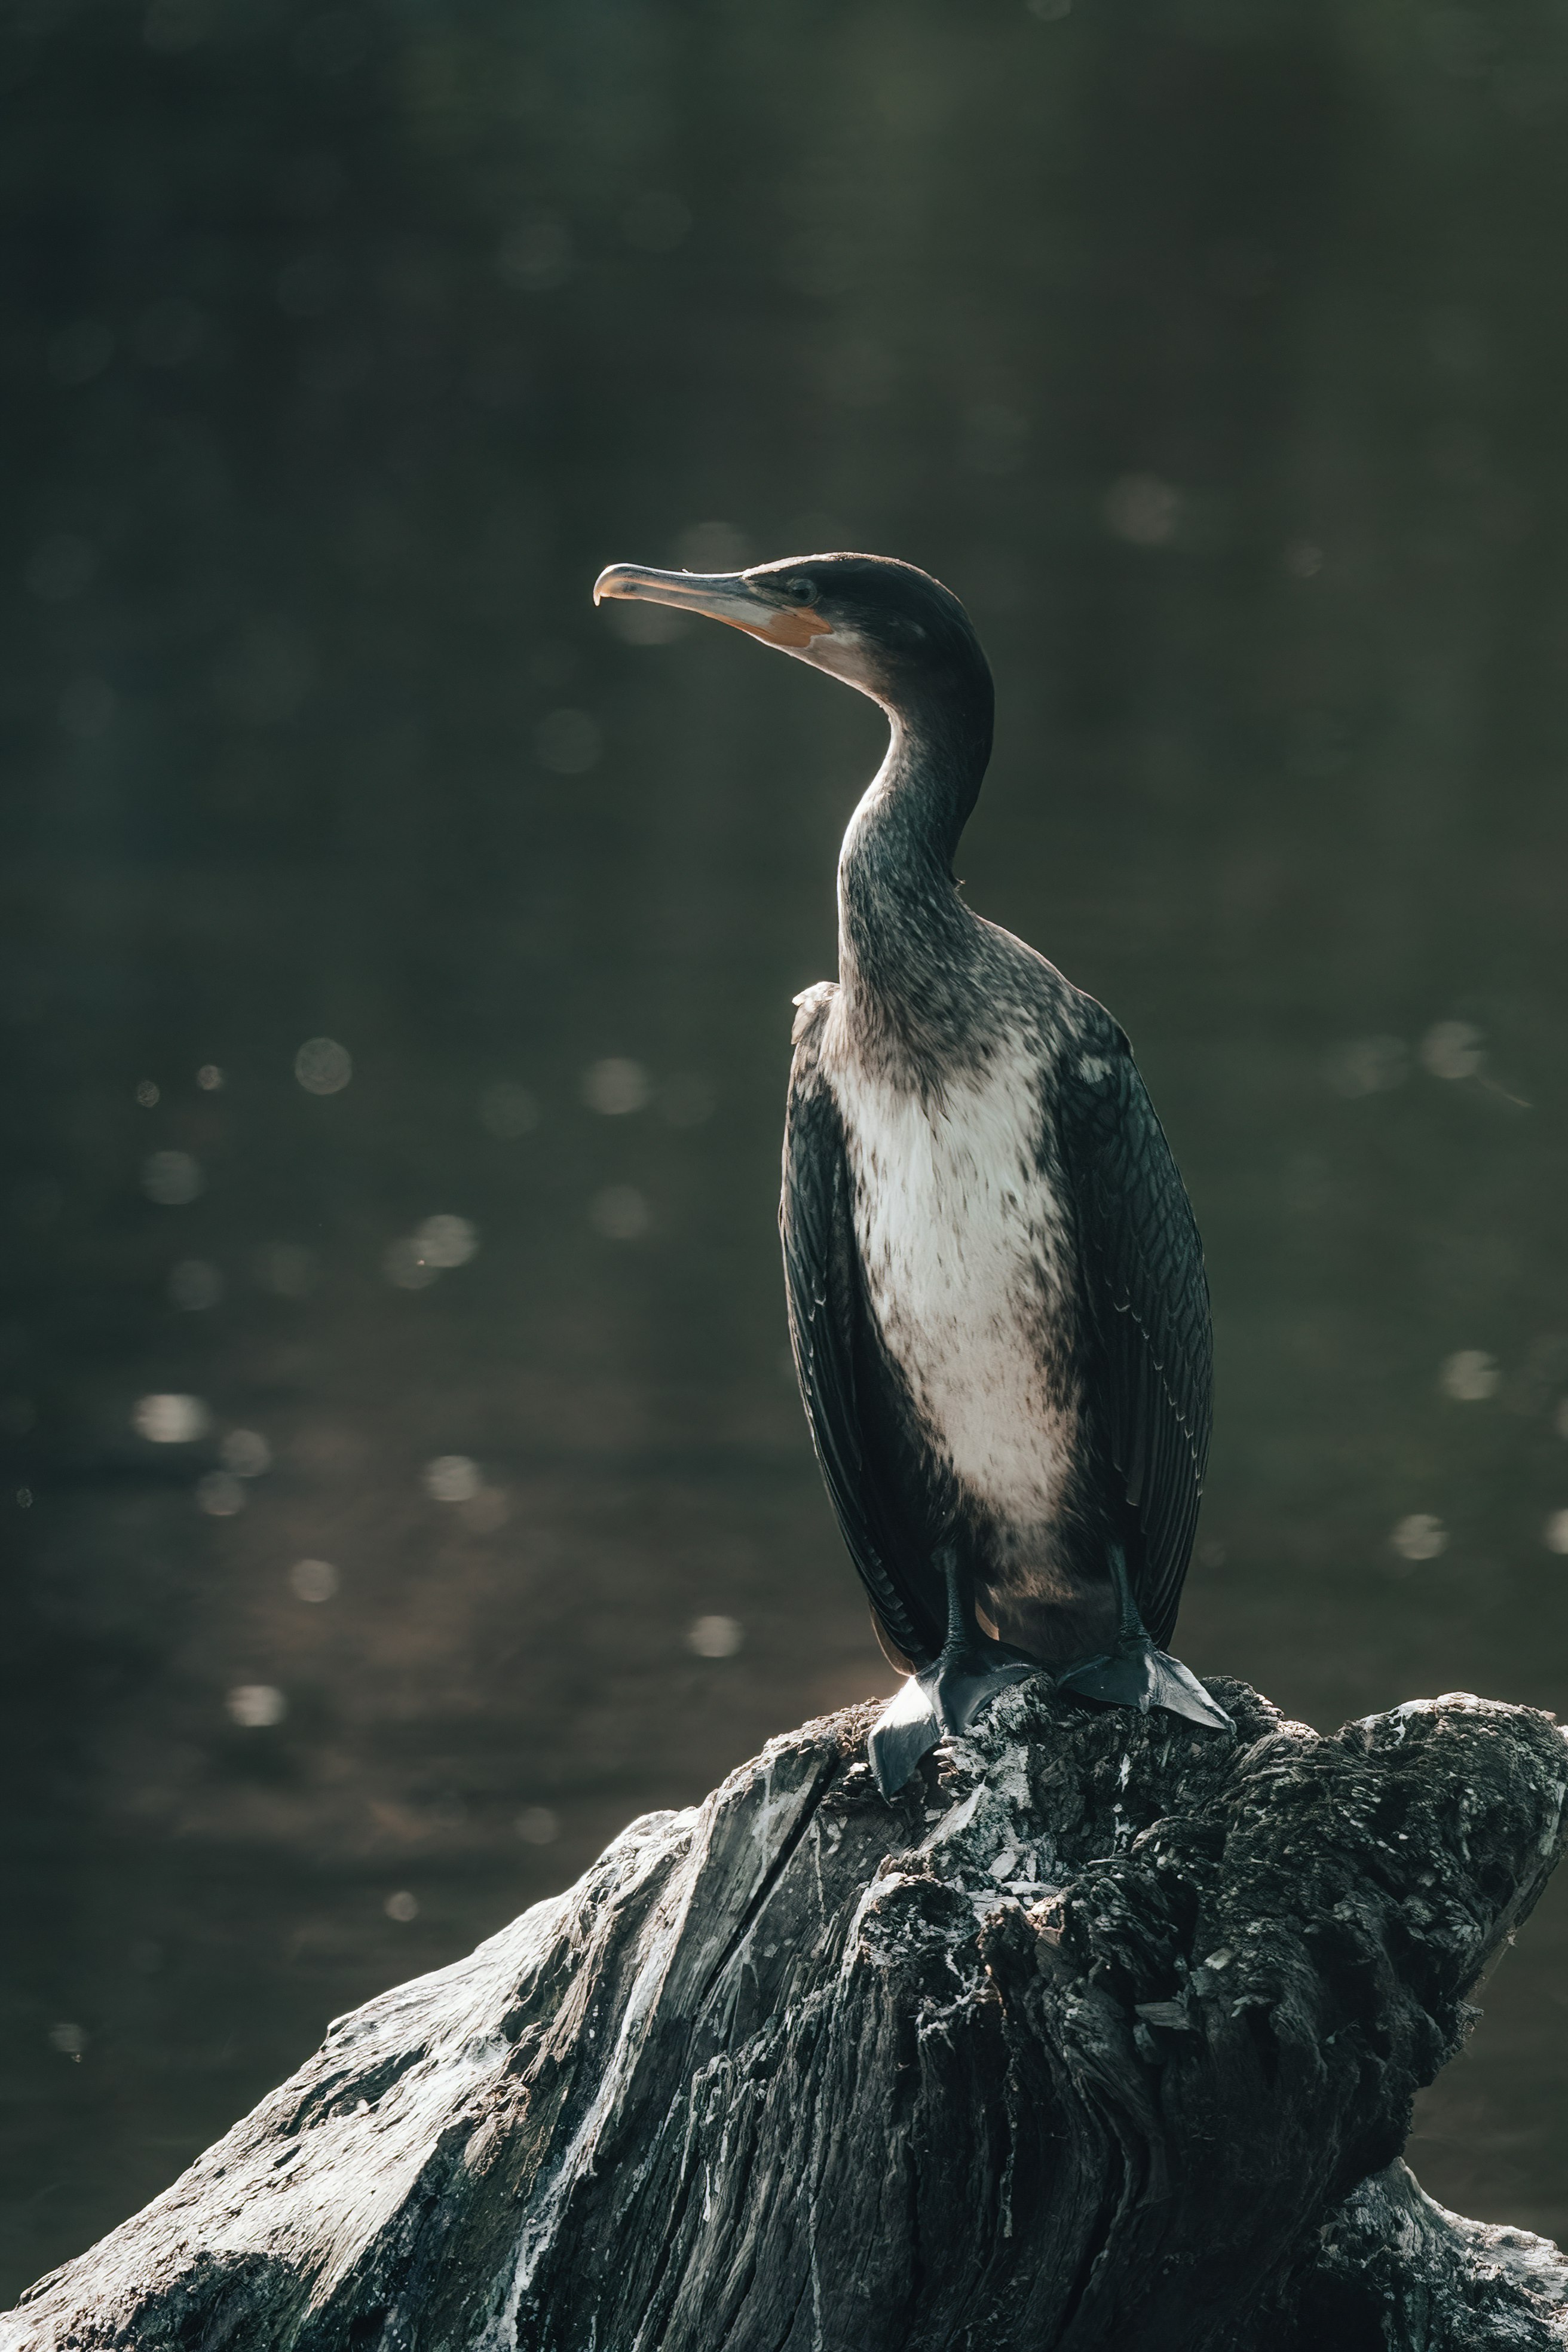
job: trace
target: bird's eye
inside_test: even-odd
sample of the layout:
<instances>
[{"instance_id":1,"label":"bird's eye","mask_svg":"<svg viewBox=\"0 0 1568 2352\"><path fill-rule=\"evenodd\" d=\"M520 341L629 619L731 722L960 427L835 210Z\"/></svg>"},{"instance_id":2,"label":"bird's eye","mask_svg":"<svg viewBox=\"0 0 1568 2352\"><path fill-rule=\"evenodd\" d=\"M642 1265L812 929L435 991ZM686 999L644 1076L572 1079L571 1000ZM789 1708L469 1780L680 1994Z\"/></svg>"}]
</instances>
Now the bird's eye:
<instances>
[{"instance_id":1,"label":"bird's eye","mask_svg":"<svg viewBox=\"0 0 1568 2352\"><path fill-rule=\"evenodd\" d=\"M782 583L784 592L793 602L806 605L813 604L817 601L819 591L816 582L805 575L797 575L787 579Z\"/></svg>"}]
</instances>

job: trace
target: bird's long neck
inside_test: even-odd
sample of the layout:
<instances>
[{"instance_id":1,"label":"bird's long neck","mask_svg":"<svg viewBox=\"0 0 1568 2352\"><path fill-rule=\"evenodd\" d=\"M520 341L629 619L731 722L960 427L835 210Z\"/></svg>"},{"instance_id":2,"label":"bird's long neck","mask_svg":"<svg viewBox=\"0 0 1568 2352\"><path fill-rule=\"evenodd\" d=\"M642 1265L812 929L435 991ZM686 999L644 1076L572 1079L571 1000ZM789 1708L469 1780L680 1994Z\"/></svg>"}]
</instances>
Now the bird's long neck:
<instances>
[{"instance_id":1,"label":"bird's long neck","mask_svg":"<svg viewBox=\"0 0 1568 2352\"><path fill-rule=\"evenodd\" d=\"M898 1059L921 1061L960 1041L973 1017L977 924L959 896L952 867L958 841L979 791L991 748L992 697L988 672L963 692L928 702L889 706L891 734L887 758L856 809L845 836L838 866L840 982L850 1024L868 1047L879 1042Z\"/></svg>"}]
</instances>

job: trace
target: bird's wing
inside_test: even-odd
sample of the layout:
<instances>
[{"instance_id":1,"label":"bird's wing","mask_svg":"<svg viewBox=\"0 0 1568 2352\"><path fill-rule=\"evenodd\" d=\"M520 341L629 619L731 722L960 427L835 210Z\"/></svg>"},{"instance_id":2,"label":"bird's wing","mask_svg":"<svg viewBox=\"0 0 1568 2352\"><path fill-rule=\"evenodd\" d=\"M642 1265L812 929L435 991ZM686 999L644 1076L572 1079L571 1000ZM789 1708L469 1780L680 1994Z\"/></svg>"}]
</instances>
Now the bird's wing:
<instances>
[{"instance_id":1,"label":"bird's wing","mask_svg":"<svg viewBox=\"0 0 1568 2352\"><path fill-rule=\"evenodd\" d=\"M817 1457L843 1536L878 1616L895 1645L919 1665L933 1659L942 1643L941 1580L925 1570L931 1537L920 1462L908 1439L910 1420L866 1305L853 1222L852 1181L837 1106L817 1064L820 1031L837 988L824 982L800 996L785 1127L780 1221L794 1359Z\"/></svg>"},{"instance_id":2,"label":"bird's wing","mask_svg":"<svg viewBox=\"0 0 1568 2352\"><path fill-rule=\"evenodd\" d=\"M1183 1182L1122 1031L1105 1014L1103 1030L1066 1060L1059 1077L1059 1134L1075 1211L1086 1300L1099 1359L1098 1402L1100 1421L1142 1547L1130 1546L1129 1574L1146 1627L1162 1648L1170 1642L1196 1526L1212 1423L1212 1329L1201 1242Z\"/></svg>"}]
</instances>

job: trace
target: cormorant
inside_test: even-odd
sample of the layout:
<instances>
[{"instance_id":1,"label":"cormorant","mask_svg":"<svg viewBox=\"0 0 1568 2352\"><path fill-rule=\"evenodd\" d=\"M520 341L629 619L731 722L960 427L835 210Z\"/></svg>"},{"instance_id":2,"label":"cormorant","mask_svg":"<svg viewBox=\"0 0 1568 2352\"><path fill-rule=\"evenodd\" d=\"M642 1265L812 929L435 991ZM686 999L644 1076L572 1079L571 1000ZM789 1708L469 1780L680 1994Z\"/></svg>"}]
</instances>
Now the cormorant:
<instances>
[{"instance_id":1,"label":"cormorant","mask_svg":"<svg viewBox=\"0 0 1568 2352\"><path fill-rule=\"evenodd\" d=\"M943 1734L964 1729L999 1688L1047 1667L1061 1688L1095 1701L1169 1711L1216 1729L1230 1720L1186 1668L1166 1654L1195 1528L1211 1425L1211 1325L1201 1244L1182 1181L1120 1024L1036 950L968 908L952 863L991 754L994 690L984 653L959 599L909 562L836 552L709 576L615 564L599 575L594 596L647 600L721 620L826 671L878 701L891 727L889 753L850 818L838 865L839 976L797 996L780 1214L795 1360L818 1461L885 1650L910 1676L873 1728L868 1746L879 1787L890 1795Z\"/></svg>"}]
</instances>

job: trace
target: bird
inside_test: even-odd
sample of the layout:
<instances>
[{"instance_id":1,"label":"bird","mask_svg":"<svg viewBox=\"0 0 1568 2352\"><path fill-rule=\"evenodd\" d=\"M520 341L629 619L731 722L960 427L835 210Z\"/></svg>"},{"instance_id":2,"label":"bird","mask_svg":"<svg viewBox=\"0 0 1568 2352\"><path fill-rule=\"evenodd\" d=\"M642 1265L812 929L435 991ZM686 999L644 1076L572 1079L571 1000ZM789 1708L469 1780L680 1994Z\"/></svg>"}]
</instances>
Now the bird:
<instances>
[{"instance_id":1,"label":"bird","mask_svg":"<svg viewBox=\"0 0 1568 2352\"><path fill-rule=\"evenodd\" d=\"M1001 1692L1040 1673L1086 1704L1166 1711L1217 1733L1232 1727L1217 1699L1168 1650L1197 1522L1212 1423L1212 1327L1203 1249L1188 1196L1121 1025L1032 947L971 909L953 860L991 756L995 691L986 656L961 600L919 566L886 556L837 551L706 574L615 563L600 573L593 597L656 603L727 624L868 695L887 716L889 750L849 818L837 868L839 973L796 996L779 1212L793 1356L819 1466L884 1653L907 1678L868 1734L868 1761L883 1797L895 1797L932 1748L968 1730Z\"/></svg>"}]
</instances>

